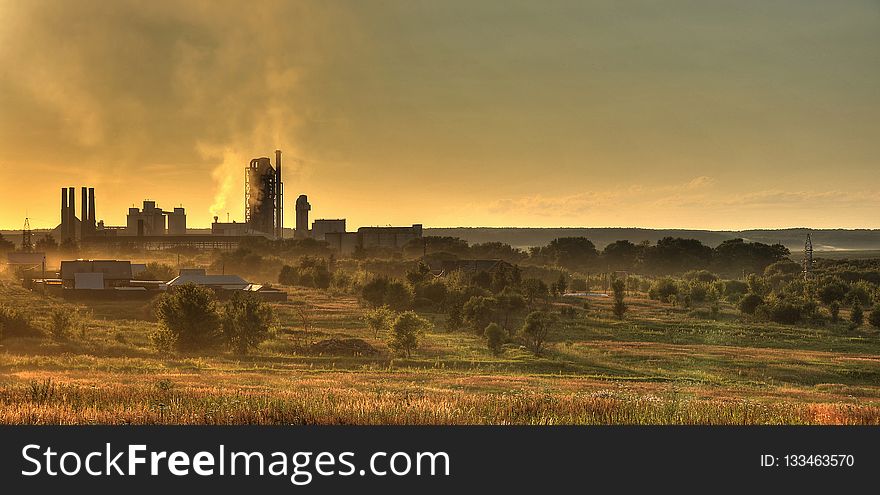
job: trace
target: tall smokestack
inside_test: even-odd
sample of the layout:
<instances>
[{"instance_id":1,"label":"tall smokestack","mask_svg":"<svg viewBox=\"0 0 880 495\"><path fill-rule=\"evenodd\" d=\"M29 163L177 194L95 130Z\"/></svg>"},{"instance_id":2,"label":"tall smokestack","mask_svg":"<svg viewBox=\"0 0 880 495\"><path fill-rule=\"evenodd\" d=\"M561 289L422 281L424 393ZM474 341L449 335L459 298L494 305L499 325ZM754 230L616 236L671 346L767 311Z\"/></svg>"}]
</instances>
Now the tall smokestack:
<instances>
[{"instance_id":1,"label":"tall smokestack","mask_svg":"<svg viewBox=\"0 0 880 495\"><path fill-rule=\"evenodd\" d=\"M88 201L88 188L84 186L81 189L81 223L80 238L82 239L88 236L88 220L89 216Z\"/></svg>"},{"instance_id":2,"label":"tall smokestack","mask_svg":"<svg viewBox=\"0 0 880 495\"><path fill-rule=\"evenodd\" d=\"M88 205L89 212L88 223L89 233L93 235L96 231L96 222L95 203L94 188L88 188L88 198L89 207Z\"/></svg>"},{"instance_id":3,"label":"tall smokestack","mask_svg":"<svg viewBox=\"0 0 880 495\"><path fill-rule=\"evenodd\" d=\"M282 165L281 150L275 150L276 174L276 234L276 238L283 239L283 194L282 171Z\"/></svg>"},{"instance_id":4,"label":"tall smokestack","mask_svg":"<svg viewBox=\"0 0 880 495\"><path fill-rule=\"evenodd\" d=\"M62 240L68 236L69 222L68 211L67 190L64 186L61 189L61 230L60 228L61 240Z\"/></svg>"},{"instance_id":5,"label":"tall smokestack","mask_svg":"<svg viewBox=\"0 0 880 495\"><path fill-rule=\"evenodd\" d=\"M69 224L68 238L75 239L76 235L75 221L76 217L75 198L75 187L68 187L68 226Z\"/></svg>"}]
</instances>

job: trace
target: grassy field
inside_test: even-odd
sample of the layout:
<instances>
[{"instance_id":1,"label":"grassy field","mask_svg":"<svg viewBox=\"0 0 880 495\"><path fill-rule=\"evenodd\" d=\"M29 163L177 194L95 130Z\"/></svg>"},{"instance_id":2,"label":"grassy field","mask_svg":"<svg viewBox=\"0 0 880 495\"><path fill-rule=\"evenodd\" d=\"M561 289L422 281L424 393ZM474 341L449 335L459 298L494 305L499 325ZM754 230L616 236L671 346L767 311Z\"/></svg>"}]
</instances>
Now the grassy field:
<instances>
[{"instance_id":1,"label":"grassy field","mask_svg":"<svg viewBox=\"0 0 880 495\"><path fill-rule=\"evenodd\" d=\"M562 319L545 354L539 358L517 345L506 345L501 356L492 356L481 338L466 332L445 332L442 315L424 315L437 323L412 359L398 358L360 322L361 309L355 297L315 290L291 290L289 302L274 304L279 324L272 338L250 355L242 357L219 351L199 355L161 354L151 347L149 335L157 326L148 301L72 303L32 294L8 280L0 282L0 302L26 310L37 326L48 327L48 311L59 304L81 312L83 330L58 341L47 336L0 340L0 423L35 424L596 424L880 424L880 337L873 330L849 331L844 324L814 327L777 325L742 320L732 308L724 307L719 321L696 318L683 311L634 294L628 301L631 310L625 321L612 319L608 298L592 298L586 311L581 300L560 301L578 308L574 316ZM309 351L310 344L327 339L359 337L381 351L370 357L320 355Z\"/></svg>"}]
</instances>

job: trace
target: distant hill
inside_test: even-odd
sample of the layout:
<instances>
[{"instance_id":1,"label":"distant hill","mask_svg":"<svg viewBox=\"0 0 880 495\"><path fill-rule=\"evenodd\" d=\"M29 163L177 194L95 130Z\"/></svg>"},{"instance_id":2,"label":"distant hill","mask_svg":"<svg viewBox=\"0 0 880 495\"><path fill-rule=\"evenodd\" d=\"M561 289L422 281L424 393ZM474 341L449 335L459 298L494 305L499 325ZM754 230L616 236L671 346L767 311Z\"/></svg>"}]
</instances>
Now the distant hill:
<instances>
[{"instance_id":1,"label":"distant hill","mask_svg":"<svg viewBox=\"0 0 880 495\"><path fill-rule=\"evenodd\" d=\"M543 245L558 237L586 237L593 241L599 249L617 240L629 240L635 243L646 241L654 242L666 236L698 239L705 244L713 247L728 239L740 238L770 244L781 243L793 251L802 251L807 232L811 233L814 249L822 251L875 250L880 249L880 230L812 229L805 228L727 231L625 228L426 228L423 235L459 237L471 243L502 242L521 248Z\"/></svg>"}]
</instances>

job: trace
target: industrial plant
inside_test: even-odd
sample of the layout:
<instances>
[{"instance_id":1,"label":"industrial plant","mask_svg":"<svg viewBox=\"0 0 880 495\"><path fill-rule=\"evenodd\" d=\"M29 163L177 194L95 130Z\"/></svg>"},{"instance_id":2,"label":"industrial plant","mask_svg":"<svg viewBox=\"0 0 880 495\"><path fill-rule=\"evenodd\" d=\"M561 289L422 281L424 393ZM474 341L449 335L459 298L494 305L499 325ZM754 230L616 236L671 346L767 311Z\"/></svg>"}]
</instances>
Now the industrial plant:
<instances>
[{"instance_id":1,"label":"industrial plant","mask_svg":"<svg viewBox=\"0 0 880 495\"><path fill-rule=\"evenodd\" d=\"M72 186L61 188L60 221L48 234L62 246L76 245L97 250L124 246L152 250L180 247L228 250L236 249L245 239L258 238L281 241L285 238L281 150L275 150L274 162L268 157L253 158L244 169L244 219L222 221L214 215L210 230L187 228L187 212L182 205L164 209L154 200L144 199L140 208L133 206L127 210L125 225L112 226L97 218L95 187L80 187L80 209L77 217L77 189ZM204 269L181 269L178 277L166 281L138 280L145 267L126 260L61 260L57 268L47 271L45 252L36 252L31 231L26 219L20 250L8 253L7 265L23 270L24 284L38 291L77 297L127 298L146 297L190 283L210 288L222 296L237 291L247 291L267 300L286 300L286 293L265 285L251 283L234 274L207 274ZM422 224L405 227L361 227L351 232L347 231L345 218L317 219L308 225L312 207L307 196L302 193L294 202L295 226L292 232L292 239L325 242L330 249L343 256L365 249L380 248L398 250L413 239L422 238Z\"/></svg>"},{"instance_id":2,"label":"industrial plant","mask_svg":"<svg viewBox=\"0 0 880 495\"><path fill-rule=\"evenodd\" d=\"M133 245L147 249L162 249L179 246L214 249L235 249L245 238L256 237L277 240L284 238L284 186L282 174L282 151L276 149L274 158L260 157L252 159L244 169L243 185L244 199L244 219L222 221L214 215L209 232L199 229L188 229L186 209L181 205L165 210L153 200L143 200L141 209L134 206L128 209L125 226L110 226L97 219L95 188L81 186L81 211L77 217L76 187L61 188L60 222L50 233L58 242L73 241L85 246ZM399 249L408 242L422 236L421 224L404 227L361 227L352 232L346 231L346 219L315 219L310 226L309 219L312 207L306 194L297 196L294 204L295 218L293 239L313 239L326 242L330 248L342 255L348 255L359 249L384 248Z\"/></svg>"}]
</instances>

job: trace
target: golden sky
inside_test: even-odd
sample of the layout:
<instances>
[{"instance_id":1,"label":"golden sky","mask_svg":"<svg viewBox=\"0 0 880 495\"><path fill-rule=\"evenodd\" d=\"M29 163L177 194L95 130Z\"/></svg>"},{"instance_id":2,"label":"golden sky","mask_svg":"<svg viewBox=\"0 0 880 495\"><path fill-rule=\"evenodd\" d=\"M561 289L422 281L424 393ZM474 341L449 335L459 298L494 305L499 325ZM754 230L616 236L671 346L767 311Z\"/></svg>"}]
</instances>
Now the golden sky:
<instances>
[{"instance_id":1,"label":"golden sky","mask_svg":"<svg viewBox=\"0 0 880 495\"><path fill-rule=\"evenodd\" d=\"M149 197L165 208L186 206L189 226L208 226L212 214L243 217L243 170L250 158L284 150L287 226L293 226L292 206L297 194L309 194L313 218L348 218L349 226L422 223L428 226L625 226L721 229L790 227L880 227L880 3L875 0L618 1L416 0L324 1L0 1L0 228L19 228L27 214L35 228L58 224L60 186L95 186L98 217L113 225L124 224L126 208Z\"/></svg>"}]
</instances>

